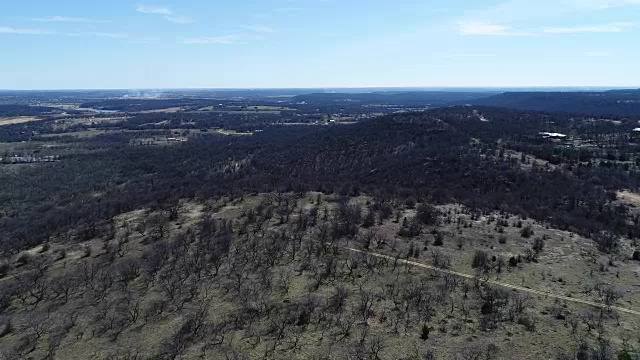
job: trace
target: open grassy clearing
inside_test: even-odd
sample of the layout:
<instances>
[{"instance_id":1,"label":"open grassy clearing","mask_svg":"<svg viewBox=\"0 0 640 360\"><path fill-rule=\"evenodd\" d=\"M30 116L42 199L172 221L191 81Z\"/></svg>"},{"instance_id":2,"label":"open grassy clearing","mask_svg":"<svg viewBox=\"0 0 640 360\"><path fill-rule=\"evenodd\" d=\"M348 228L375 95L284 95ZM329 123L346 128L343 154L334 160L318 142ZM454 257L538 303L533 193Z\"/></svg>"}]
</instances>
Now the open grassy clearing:
<instances>
[{"instance_id":1,"label":"open grassy clearing","mask_svg":"<svg viewBox=\"0 0 640 360\"><path fill-rule=\"evenodd\" d=\"M297 111L297 109L292 108L285 106L266 106L262 105L252 106L220 106L213 105L204 107L198 109L198 111L214 112L225 113L245 113L249 114L259 112L263 113L267 113L278 114L283 111Z\"/></svg>"},{"instance_id":2,"label":"open grassy clearing","mask_svg":"<svg viewBox=\"0 0 640 360\"><path fill-rule=\"evenodd\" d=\"M186 108L182 107L172 107L168 108L150 110L146 110L137 112L138 113L144 114L163 113L173 113L184 110Z\"/></svg>"},{"instance_id":3,"label":"open grassy clearing","mask_svg":"<svg viewBox=\"0 0 640 360\"><path fill-rule=\"evenodd\" d=\"M81 103L39 103L40 106L56 108L63 110L76 110L80 108Z\"/></svg>"},{"instance_id":4,"label":"open grassy clearing","mask_svg":"<svg viewBox=\"0 0 640 360\"><path fill-rule=\"evenodd\" d=\"M281 111L271 110L252 110L238 109L236 110L213 110L212 112L216 113L220 113L224 114L225 113L232 114L249 115L259 113L264 114L268 114L277 115L281 114Z\"/></svg>"},{"instance_id":5,"label":"open grassy clearing","mask_svg":"<svg viewBox=\"0 0 640 360\"><path fill-rule=\"evenodd\" d=\"M21 116L17 117L0 117L0 126L26 123L43 120L42 119L38 117L24 116Z\"/></svg>"},{"instance_id":6,"label":"open grassy clearing","mask_svg":"<svg viewBox=\"0 0 640 360\"><path fill-rule=\"evenodd\" d=\"M608 310L612 310L617 312L640 316L640 311L604 303L581 299L563 295L556 293L534 289L503 282L496 280L490 280L489 278L479 279L477 275L473 275L436 267L436 266L390 256L378 253L347 247L344 249L352 252L380 258L392 261L396 261L400 263L441 273L448 275L452 275L464 279L468 279L520 292L532 294L541 296L545 298L550 298L562 301L566 303L571 303L591 306L597 308Z\"/></svg>"},{"instance_id":7,"label":"open grassy clearing","mask_svg":"<svg viewBox=\"0 0 640 360\"><path fill-rule=\"evenodd\" d=\"M628 191L618 191L616 195L620 201L633 205L636 207L640 207L640 194L636 192Z\"/></svg>"},{"instance_id":8,"label":"open grassy clearing","mask_svg":"<svg viewBox=\"0 0 640 360\"><path fill-rule=\"evenodd\" d=\"M587 239L572 233L551 228L529 221L524 221L522 227L515 226L522 221L516 217L507 218L501 217L509 227L496 226L496 220L501 218L498 214L473 221L464 217L460 217L465 225L451 225L438 228L438 237L442 236L443 246L433 246L436 236L428 235L415 242L416 248L426 246L416 260L428 263L432 260L434 251L439 252L450 259L450 269L464 273L476 275L484 279L498 281L544 292L596 302L600 301L596 288L602 284L615 285L622 296L619 305L640 312L640 294L638 282L640 278L640 263L630 260L633 250L628 240L622 245L619 255L605 255L600 253L591 239ZM536 260L505 267L506 271L485 273L471 267L477 251L482 251L505 261L526 253L538 238L544 238L544 250ZM391 225L392 229L381 230L390 235L399 230L397 226ZM521 235L524 228L530 228L532 233L527 239ZM404 244L406 252L412 244ZM448 211L453 209L442 209Z\"/></svg>"},{"instance_id":9,"label":"open grassy clearing","mask_svg":"<svg viewBox=\"0 0 640 360\"><path fill-rule=\"evenodd\" d=\"M214 132L220 134L225 135L242 136L253 135L253 132L239 132L234 130L224 129L215 129Z\"/></svg>"},{"instance_id":10,"label":"open grassy clearing","mask_svg":"<svg viewBox=\"0 0 640 360\"><path fill-rule=\"evenodd\" d=\"M92 128L88 128L81 131L76 131L56 133L51 133L39 135L39 138L44 139L54 139L64 137L74 137L80 139L84 139L91 138L102 135L121 134L133 134L141 136L152 133L155 134L159 131L155 130L136 130L120 129L116 130L106 129ZM166 129L166 135L154 135L159 138L163 136L167 137L171 137L172 132Z\"/></svg>"},{"instance_id":11,"label":"open grassy clearing","mask_svg":"<svg viewBox=\"0 0 640 360\"><path fill-rule=\"evenodd\" d=\"M246 107L251 110L264 111L296 111L296 109L284 106L248 106L250 107Z\"/></svg>"},{"instance_id":12,"label":"open grassy clearing","mask_svg":"<svg viewBox=\"0 0 640 360\"><path fill-rule=\"evenodd\" d=\"M89 138L97 136L103 134L107 134L128 132L130 131L126 130L105 130L92 128L88 128L88 129L80 131L57 133L42 134L40 137L46 139L50 138L67 137L75 137L80 139L85 138Z\"/></svg>"},{"instance_id":13,"label":"open grassy clearing","mask_svg":"<svg viewBox=\"0 0 640 360\"><path fill-rule=\"evenodd\" d=\"M80 125L84 125L91 126L91 125L115 123L128 120L128 117L94 117L70 118L61 118L54 121L54 129L57 130L63 129L67 129L73 126Z\"/></svg>"}]
</instances>

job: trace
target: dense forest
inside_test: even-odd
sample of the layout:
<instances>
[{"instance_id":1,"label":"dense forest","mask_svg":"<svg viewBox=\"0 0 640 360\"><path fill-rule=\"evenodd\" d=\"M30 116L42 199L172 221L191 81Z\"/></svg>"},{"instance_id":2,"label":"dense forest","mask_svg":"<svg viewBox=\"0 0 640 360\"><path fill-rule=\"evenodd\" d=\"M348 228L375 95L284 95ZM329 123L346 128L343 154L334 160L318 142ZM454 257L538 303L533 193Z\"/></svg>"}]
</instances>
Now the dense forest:
<instances>
[{"instance_id":1,"label":"dense forest","mask_svg":"<svg viewBox=\"0 0 640 360\"><path fill-rule=\"evenodd\" d=\"M182 198L218 196L246 192L293 191L317 191L347 195L368 194L383 198L393 197L427 199L440 203L459 202L479 210L500 210L527 216L587 235L606 230L634 237L640 233L639 223L625 220L625 209L612 203L617 189L639 189L636 146L625 149L627 161L607 160L611 150L597 148L588 152L554 145L540 140L539 131L571 132L586 139L600 137L587 122L563 115L553 115L486 108L480 110L463 107L419 113L392 115L361 123L336 127L261 126L263 130L247 138L231 138L217 134L202 133L187 142L168 148L130 147L128 143L132 135L107 133L83 141L91 152L66 155L60 162L22 170L18 173L2 173L1 207L3 228L2 245L5 252L36 244L62 230L80 223L89 226L123 211ZM525 151L549 162L547 166L524 167L520 156L504 156L506 150ZM610 125L612 133L633 126L631 122L626 125ZM147 121L143 117L132 119L131 126ZM622 132L622 138L615 141L628 144L628 135ZM490 121L479 121L480 113Z\"/></svg>"},{"instance_id":2,"label":"dense forest","mask_svg":"<svg viewBox=\"0 0 640 360\"><path fill-rule=\"evenodd\" d=\"M636 116L640 115L640 90L614 90L603 92L510 92L485 98L472 100L467 102L476 105L481 105L513 108L523 110L545 111L552 112L565 112L579 114L589 114L595 116L617 116L621 117Z\"/></svg>"},{"instance_id":3,"label":"dense forest","mask_svg":"<svg viewBox=\"0 0 640 360\"><path fill-rule=\"evenodd\" d=\"M15 105L0 105L0 117L30 116L46 114L53 112L58 110L54 108L37 106Z\"/></svg>"}]
</instances>

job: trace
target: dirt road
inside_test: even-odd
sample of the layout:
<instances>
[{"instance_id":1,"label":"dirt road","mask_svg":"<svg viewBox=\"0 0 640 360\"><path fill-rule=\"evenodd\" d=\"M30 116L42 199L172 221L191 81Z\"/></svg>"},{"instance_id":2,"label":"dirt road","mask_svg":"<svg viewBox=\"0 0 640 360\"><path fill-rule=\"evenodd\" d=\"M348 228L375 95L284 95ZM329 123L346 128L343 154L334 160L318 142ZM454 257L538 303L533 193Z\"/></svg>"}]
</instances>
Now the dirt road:
<instances>
[{"instance_id":1,"label":"dirt road","mask_svg":"<svg viewBox=\"0 0 640 360\"><path fill-rule=\"evenodd\" d=\"M593 306L598 308L611 309L624 313L640 316L640 311L633 310L615 306L609 306L605 304L551 293L532 289L514 285L492 280L487 280L483 282L493 285L516 290L542 296L563 300L570 302ZM450 270L442 269L437 267L403 259L396 259L400 263L407 264L418 267L469 279L475 279L475 276ZM396 261L394 257L377 253L369 252L347 247L345 249L352 252L364 254L380 258Z\"/></svg>"}]
</instances>

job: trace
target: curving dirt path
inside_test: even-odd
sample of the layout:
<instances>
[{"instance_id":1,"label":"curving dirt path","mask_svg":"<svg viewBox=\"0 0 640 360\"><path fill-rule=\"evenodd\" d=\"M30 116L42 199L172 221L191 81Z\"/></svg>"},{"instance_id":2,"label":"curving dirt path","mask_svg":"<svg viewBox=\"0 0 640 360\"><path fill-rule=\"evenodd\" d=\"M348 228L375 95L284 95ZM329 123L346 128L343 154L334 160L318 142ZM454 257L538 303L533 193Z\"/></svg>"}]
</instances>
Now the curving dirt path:
<instances>
[{"instance_id":1,"label":"curving dirt path","mask_svg":"<svg viewBox=\"0 0 640 360\"><path fill-rule=\"evenodd\" d=\"M485 283L528 293L564 300L570 302L593 306L595 307L615 310L624 313L640 316L640 311L614 306L609 306L605 304L587 300L579 299L523 287L497 281L491 280L486 280ZM416 262L403 259L397 259L394 257L377 253L360 250L353 248L346 247L343 249L353 252L358 253L394 261L398 261L400 263L407 264L418 267L469 279L474 279L477 278L473 275L462 273Z\"/></svg>"}]
</instances>

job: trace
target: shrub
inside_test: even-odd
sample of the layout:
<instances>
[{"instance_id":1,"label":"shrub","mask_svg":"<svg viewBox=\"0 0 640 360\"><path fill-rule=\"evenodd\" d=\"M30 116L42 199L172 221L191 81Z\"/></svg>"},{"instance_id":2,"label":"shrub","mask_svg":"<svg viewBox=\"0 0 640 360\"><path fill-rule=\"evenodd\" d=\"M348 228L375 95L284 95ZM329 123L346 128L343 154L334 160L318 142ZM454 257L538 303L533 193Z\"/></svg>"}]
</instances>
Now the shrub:
<instances>
[{"instance_id":1,"label":"shrub","mask_svg":"<svg viewBox=\"0 0 640 360\"><path fill-rule=\"evenodd\" d=\"M372 211L368 211L366 215L364 216L361 227L362 226L364 228L368 228L372 227L375 223L375 216L373 212Z\"/></svg>"},{"instance_id":2,"label":"shrub","mask_svg":"<svg viewBox=\"0 0 640 360\"><path fill-rule=\"evenodd\" d=\"M489 264L489 256L486 251L481 250L477 250L474 255L474 257L472 263L472 268L487 268Z\"/></svg>"},{"instance_id":3,"label":"shrub","mask_svg":"<svg viewBox=\"0 0 640 360\"><path fill-rule=\"evenodd\" d=\"M426 341L427 340L429 339L430 329L426 324L423 324L420 337L421 339Z\"/></svg>"},{"instance_id":4,"label":"shrub","mask_svg":"<svg viewBox=\"0 0 640 360\"><path fill-rule=\"evenodd\" d=\"M438 209L434 206L429 204L421 203L417 208L417 213L416 218L422 223L426 225L437 225L438 221L439 213Z\"/></svg>"},{"instance_id":5,"label":"shrub","mask_svg":"<svg viewBox=\"0 0 640 360\"><path fill-rule=\"evenodd\" d=\"M449 255L442 252L438 249L434 249L431 253L432 258L434 266L441 269L446 269L450 268L451 264L451 258Z\"/></svg>"},{"instance_id":6,"label":"shrub","mask_svg":"<svg viewBox=\"0 0 640 360\"><path fill-rule=\"evenodd\" d=\"M541 253L544 248L545 243L543 239L538 237L534 241L532 248L536 255L540 253Z\"/></svg>"},{"instance_id":7,"label":"shrub","mask_svg":"<svg viewBox=\"0 0 640 360\"><path fill-rule=\"evenodd\" d=\"M594 239L597 244L600 251L604 252L609 254L615 252L619 246L619 238L614 234L608 231L602 231L596 235Z\"/></svg>"},{"instance_id":8,"label":"shrub","mask_svg":"<svg viewBox=\"0 0 640 360\"><path fill-rule=\"evenodd\" d=\"M416 204L417 204L417 200L415 198L411 197L410 197L406 199L405 198L404 205L409 209L411 209L415 208Z\"/></svg>"},{"instance_id":9,"label":"shrub","mask_svg":"<svg viewBox=\"0 0 640 360\"><path fill-rule=\"evenodd\" d=\"M514 267L516 267L519 263L518 258L517 258L513 256L509 259L509 266Z\"/></svg>"},{"instance_id":10,"label":"shrub","mask_svg":"<svg viewBox=\"0 0 640 360\"><path fill-rule=\"evenodd\" d=\"M618 360L632 360L635 358L627 351L621 351L618 356Z\"/></svg>"},{"instance_id":11,"label":"shrub","mask_svg":"<svg viewBox=\"0 0 640 360\"><path fill-rule=\"evenodd\" d=\"M521 230L521 236L524 238L530 238L533 234L534 236L534 232L530 226L527 226Z\"/></svg>"},{"instance_id":12,"label":"shrub","mask_svg":"<svg viewBox=\"0 0 640 360\"><path fill-rule=\"evenodd\" d=\"M437 231L433 233L435 238L434 242L434 246L443 246L444 234L441 232Z\"/></svg>"},{"instance_id":13,"label":"shrub","mask_svg":"<svg viewBox=\"0 0 640 360\"><path fill-rule=\"evenodd\" d=\"M11 267L9 263L5 262L0 262L0 278L2 278L6 276L11 269Z\"/></svg>"},{"instance_id":14,"label":"shrub","mask_svg":"<svg viewBox=\"0 0 640 360\"><path fill-rule=\"evenodd\" d=\"M525 327L526 330L531 332L535 331L536 327L536 323L535 319L527 315L524 316L519 318L517 322L519 324Z\"/></svg>"},{"instance_id":15,"label":"shrub","mask_svg":"<svg viewBox=\"0 0 640 360\"><path fill-rule=\"evenodd\" d=\"M379 211L378 209L379 216L381 220L385 220L389 218L393 215L393 209L391 205L387 203L383 203L379 205Z\"/></svg>"},{"instance_id":16,"label":"shrub","mask_svg":"<svg viewBox=\"0 0 640 360\"><path fill-rule=\"evenodd\" d=\"M635 250L635 252L633 254L632 259L638 261L640 261L640 250Z\"/></svg>"},{"instance_id":17,"label":"shrub","mask_svg":"<svg viewBox=\"0 0 640 360\"><path fill-rule=\"evenodd\" d=\"M500 244L506 244L507 240L507 237L503 235L501 235L498 240Z\"/></svg>"},{"instance_id":18,"label":"shrub","mask_svg":"<svg viewBox=\"0 0 640 360\"><path fill-rule=\"evenodd\" d=\"M420 250L419 246L416 246L416 244L412 243L411 242L408 253L408 257L412 257L419 258L420 254Z\"/></svg>"},{"instance_id":19,"label":"shrub","mask_svg":"<svg viewBox=\"0 0 640 360\"><path fill-rule=\"evenodd\" d=\"M419 223L414 219L407 221L405 217L405 219L403 222L402 226L398 232L398 235L402 237L412 238L420 235L420 234L422 230Z\"/></svg>"}]
</instances>

